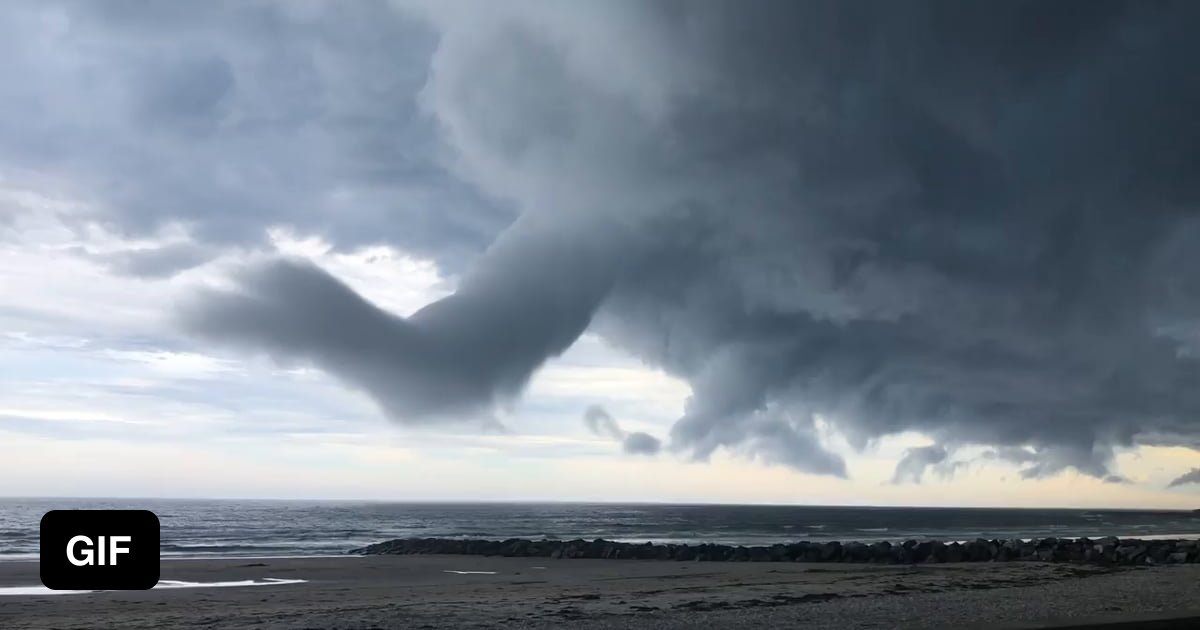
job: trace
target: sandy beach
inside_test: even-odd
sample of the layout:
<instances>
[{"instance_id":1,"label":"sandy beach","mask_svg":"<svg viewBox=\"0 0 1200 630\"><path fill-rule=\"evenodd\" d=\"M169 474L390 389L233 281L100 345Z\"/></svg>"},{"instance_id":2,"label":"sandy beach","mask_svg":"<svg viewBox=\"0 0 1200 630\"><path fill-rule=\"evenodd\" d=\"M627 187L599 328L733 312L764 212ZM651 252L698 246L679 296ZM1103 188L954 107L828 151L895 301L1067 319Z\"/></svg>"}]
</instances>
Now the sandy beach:
<instances>
[{"instance_id":1,"label":"sandy beach","mask_svg":"<svg viewBox=\"0 0 1200 630\"><path fill-rule=\"evenodd\" d=\"M273 559L172 560L163 562L161 580L203 583L275 579L305 582L235 587L184 588L63 595L36 594L0 596L0 626L7 629L204 627L209 628L413 628L560 627L565 623L584 628L747 628L796 625L808 628L1013 628L1129 620L1138 628L1193 627L1193 622L1150 622L1163 617L1200 616L1200 565L1118 568L1028 562L915 566L848 564L669 562L450 556L377 556ZM31 562L0 563L0 588L38 585L38 564Z\"/></svg>"}]
</instances>

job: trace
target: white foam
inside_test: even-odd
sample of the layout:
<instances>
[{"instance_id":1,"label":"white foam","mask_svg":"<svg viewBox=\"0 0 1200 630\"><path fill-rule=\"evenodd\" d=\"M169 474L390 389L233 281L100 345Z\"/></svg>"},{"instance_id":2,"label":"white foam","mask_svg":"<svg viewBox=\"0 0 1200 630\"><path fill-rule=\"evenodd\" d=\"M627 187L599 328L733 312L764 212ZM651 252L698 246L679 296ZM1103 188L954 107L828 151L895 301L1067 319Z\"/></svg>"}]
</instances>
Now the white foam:
<instances>
[{"instance_id":1,"label":"white foam","mask_svg":"<svg viewBox=\"0 0 1200 630\"><path fill-rule=\"evenodd\" d=\"M51 590L43 586L37 586L13 587L0 587L0 596L7 595L23 595L27 596L32 595L63 595L89 593L95 591L61 590Z\"/></svg>"},{"instance_id":2,"label":"white foam","mask_svg":"<svg viewBox=\"0 0 1200 630\"><path fill-rule=\"evenodd\" d=\"M209 582L203 583L172 580L161 580L154 588L160 589L187 588L230 587L263 586L305 583L308 580L298 579L265 578L260 581L251 579L251 580L216 582Z\"/></svg>"},{"instance_id":3,"label":"white foam","mask_svg":"<svg viewBox=\"0 0 1200 630\"><path fill-rule=\"evenodd\" d=\"M459 574L462 575L473 574L494 575L498 573L494 571L467 571L447 570L442 571L445 573Z\"/></svg>"},{"instance_id":4,"label":"white foam","mask_svg":"<svg viewBox=\"0 0 1200 630\"><path fill-rule=\"evenodd\" d=\"M241 587L279 585L304 583L308 580L298 579L265 578L261 580L249 580L214 582L193 582L173 580L160 580L153 589L205 588L216 587ZM69 590L52 590L43 586L0 587L0 595L25 596L36 595L40 596L53 595L64 595L94 593L107 591Z\"/></svg>"}]
</instances>

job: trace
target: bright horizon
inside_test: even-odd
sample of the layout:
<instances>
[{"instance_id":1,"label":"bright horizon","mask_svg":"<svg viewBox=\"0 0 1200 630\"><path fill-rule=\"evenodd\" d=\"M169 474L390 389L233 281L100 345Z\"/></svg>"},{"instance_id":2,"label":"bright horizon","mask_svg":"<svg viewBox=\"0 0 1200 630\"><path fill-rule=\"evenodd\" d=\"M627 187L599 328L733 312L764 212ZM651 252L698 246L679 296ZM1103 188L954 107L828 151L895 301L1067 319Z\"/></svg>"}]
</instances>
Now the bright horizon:
<instances>
[{"instance_id":1,"label":"bright horizon","mask_svg":"<svg viewBox=\"0 0 1200 630\"><path fill-rule=\"evenodd\" d=\"M430 499L418 500L362 498L282 498L260 497L216 497L90 496L0 496L0 500L88 501L169 502L174 501L253 502L336 503L359 504L366 503L428 505L599 505L625 506L780 507L890 509L902 508L923 509L1035 510L1086 510L1139 512L1150 511L1177 512L1191 513L1198 510L1184 508L1150 508L1066 506L1038 506L1030 507L999 505L992 506L986 505L966 506L960 505L860 504L714 503L697 502L635 501L595 501L508 499Z\"/></svg>"}]
</instances>

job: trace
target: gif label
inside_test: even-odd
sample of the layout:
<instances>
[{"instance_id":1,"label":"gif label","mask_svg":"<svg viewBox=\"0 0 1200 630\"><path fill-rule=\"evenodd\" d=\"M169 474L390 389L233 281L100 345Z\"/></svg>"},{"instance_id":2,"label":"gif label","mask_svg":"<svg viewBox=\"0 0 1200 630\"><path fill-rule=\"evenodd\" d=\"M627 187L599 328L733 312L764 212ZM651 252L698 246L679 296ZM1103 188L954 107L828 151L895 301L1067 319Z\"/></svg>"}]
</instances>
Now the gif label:
<instances>
[{"instance_id":1,"label":"gif label","mask_svg":"<svg viewBox=\"0 0 1200 630\"><path fill-rule=\"evenodd\" d=\"M154 513L144 510L54 510L43 515L40 528L40 579L47 588L55 590L141 590L153 588L159 579L160 543L160 521Z\"/></svg>"}]
</instances>

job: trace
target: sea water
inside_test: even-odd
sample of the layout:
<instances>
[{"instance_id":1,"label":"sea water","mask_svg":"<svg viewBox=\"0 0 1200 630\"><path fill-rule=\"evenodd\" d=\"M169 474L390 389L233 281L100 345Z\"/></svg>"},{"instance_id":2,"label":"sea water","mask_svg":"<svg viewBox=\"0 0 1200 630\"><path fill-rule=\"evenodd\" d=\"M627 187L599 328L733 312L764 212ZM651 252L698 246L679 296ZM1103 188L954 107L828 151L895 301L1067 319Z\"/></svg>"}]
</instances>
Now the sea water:
<instances>
[{"instance_id":1,"label":"sea water","mask_svg":"<svg viewBox=\"0 0 1200 630\"><path fill-rule=\"evenodd\" d=\"M425 537L500 539L512 538L605 539L634 542L712 543L758 545L803 541L856 540L864 541L917 539L970 540L977 538L1037 538L1049 536L1195 537L1200 534L1200 514L1187 511L1140 510L964 508L638 504L533 503L406 503L331 501L70 499L0 499L0 561L37 558L38 524L42 514L51 509L152 509L160 518L163 557L266 557L340 554L357 547L394 538Z\"/></svg>"}]
</instances>

